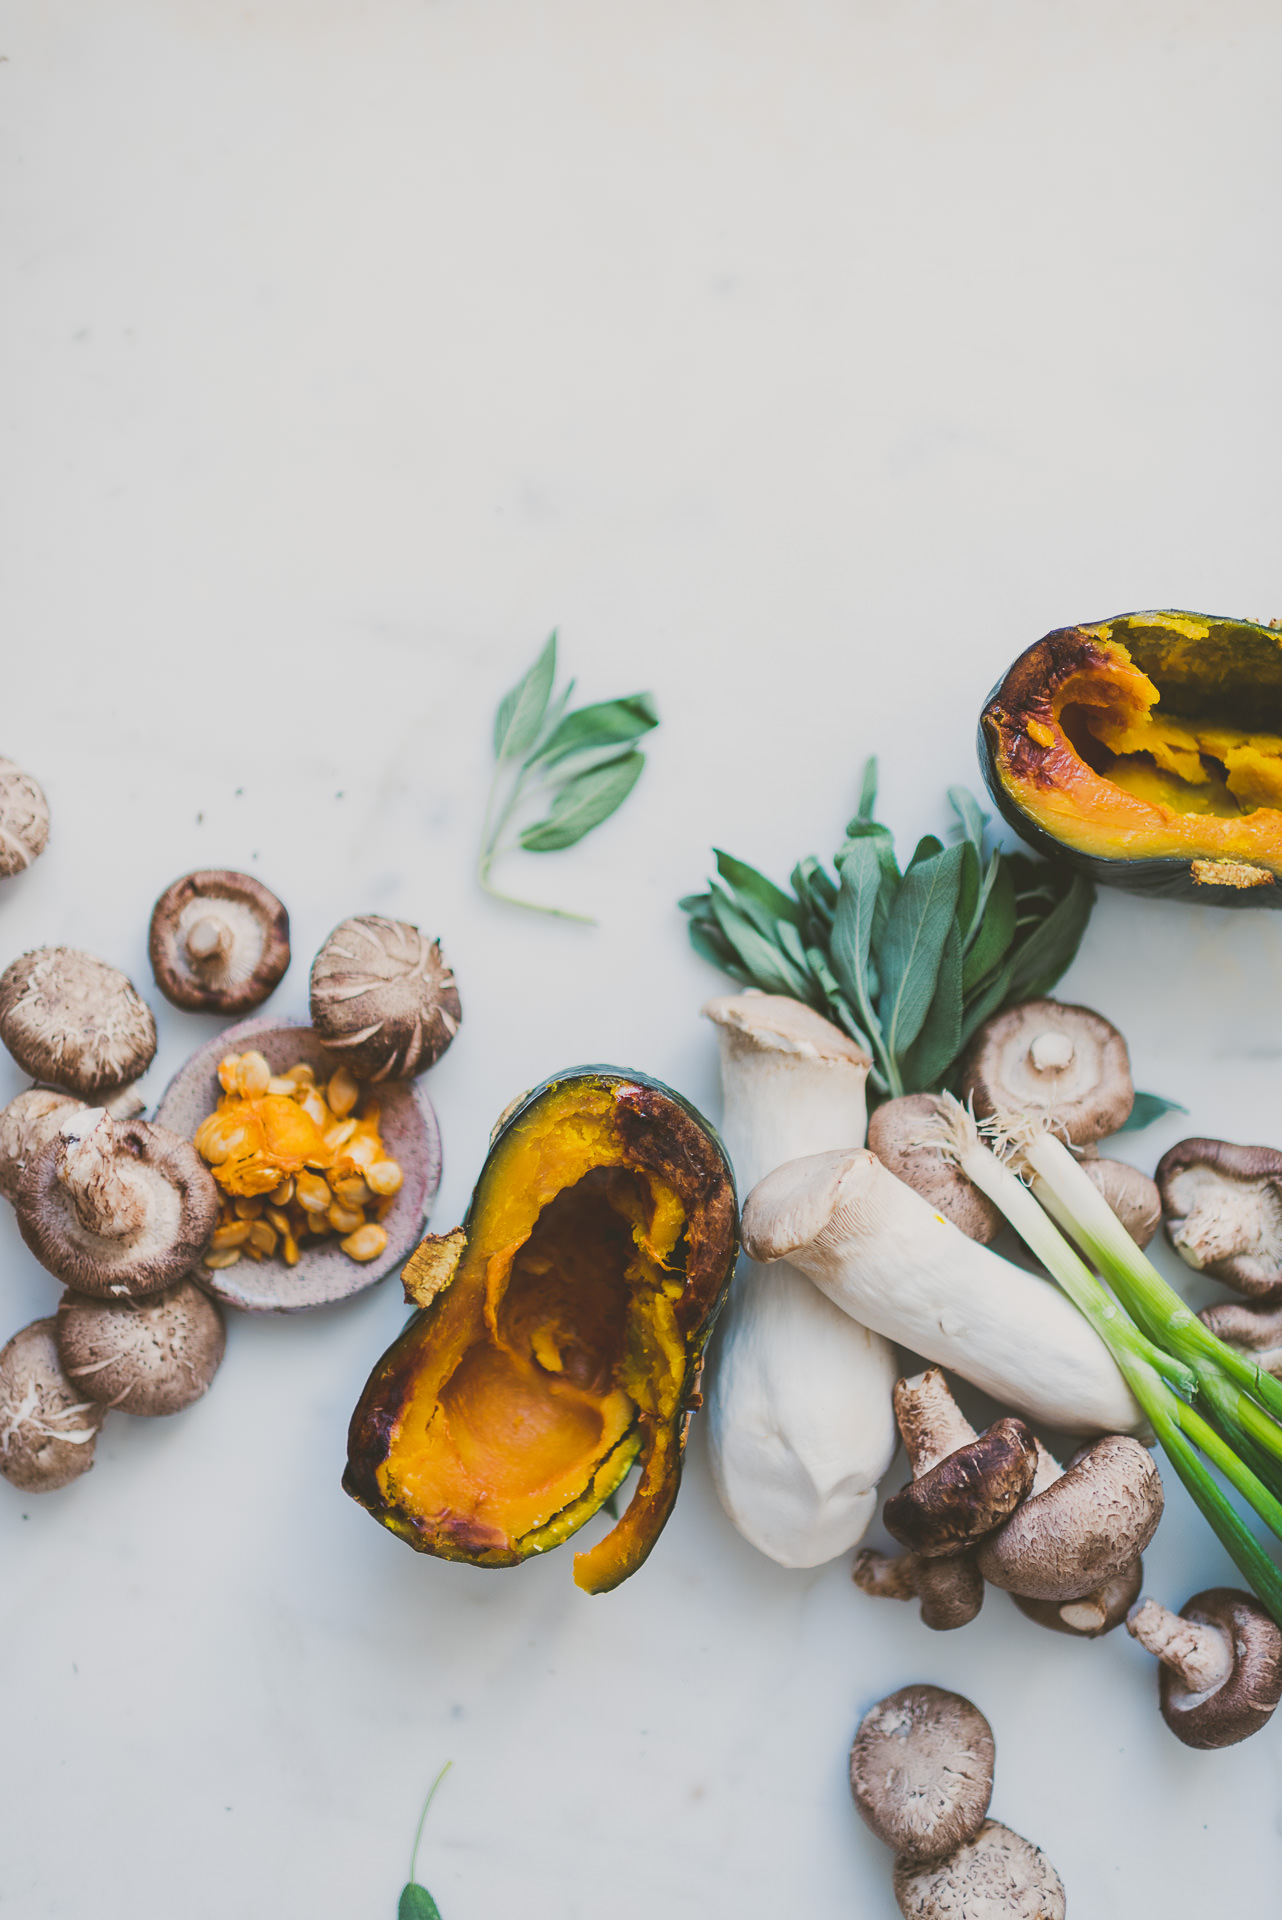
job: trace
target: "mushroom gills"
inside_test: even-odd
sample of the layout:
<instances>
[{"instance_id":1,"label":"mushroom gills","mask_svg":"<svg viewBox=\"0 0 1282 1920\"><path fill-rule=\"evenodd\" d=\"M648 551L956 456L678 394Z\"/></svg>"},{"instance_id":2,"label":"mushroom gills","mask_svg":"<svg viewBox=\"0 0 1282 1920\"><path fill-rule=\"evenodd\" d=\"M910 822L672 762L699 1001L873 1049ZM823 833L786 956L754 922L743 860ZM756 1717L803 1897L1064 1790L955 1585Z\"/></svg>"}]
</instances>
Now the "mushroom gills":
<instances>
[{"instance_id":1,"label":"mushroom gills","mask_svg":"<svg viewBox=\"0 0 1282 1920\"><path fill-rule=\"evenodd\" d=\"M1160 1706L1164 1722L1182 1743L1197 1750L1215 1750L1240 1743L1267 1724L1282 1697L1282 1630L1255 1597L1237 1589L1215 1588L1193 1595L1177 1615L1150 1598L1137 1603L1127 1616L1128 1632L1160 1661Z\"/></svg>"},{"instance_id":2,"label":"mushroom gills","mask_svg":"<svg viewBox=\"0 0 1282 1920\"><path fill-rule=\"evenodd\" d=\"M1263 1146L1238 1146L1218 1140L1192 1138L1179 1143L1162 1157L1156 1175L1169 1239L1183 1260L1197 1271L1207 1273L1251 1298L1267 1298L1282 1291L1282 1153Z\"/></svg>"}]
</instances>

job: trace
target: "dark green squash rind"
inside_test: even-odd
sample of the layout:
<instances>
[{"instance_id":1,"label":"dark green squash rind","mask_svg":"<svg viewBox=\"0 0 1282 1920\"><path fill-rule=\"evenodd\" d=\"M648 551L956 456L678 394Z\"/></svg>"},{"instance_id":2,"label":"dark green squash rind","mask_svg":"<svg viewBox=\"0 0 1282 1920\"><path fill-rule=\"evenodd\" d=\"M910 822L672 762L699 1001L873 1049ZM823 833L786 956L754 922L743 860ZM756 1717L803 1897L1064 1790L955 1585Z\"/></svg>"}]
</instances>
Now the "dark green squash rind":
<instances>
[{"instance_id":1,"label":"dark green squash rind","mask_svg":"<svg viewBox=\"0 0 1282 1920\"><path fill-rule=\"evenodd\" d=\"M1282 633L1265 625L1164 609L1127 614L1050 633L1024 651L991 690L981 711L977 733L977 755L986 787L1003 818L1031 849L1066 864L1094 882L1150 897L1235 909L1282 908L1282 882L1246 888L1194 879L1190 857L1123 858L1091 854L1061 843L1030 818L1003 779L997 761L993 709L1026 698L1023 684L1051 685L1058 667L1079 662L1083 650L1102 629L1112 638L1114 630L1146 672L1164 630L1163 623L1171 619L1203 621L1212 629L1206 644L1223 658L1248 647L1257 662L1252 686L1265 679L1269 697L1260 703L1261 730L1282 731ZM1192 712L1199 705L1186 683L1180 694ZM1223 699L1223 680L1216 690ZM1014 682L1015 701L1009 697Z\"/></svg>"},{"instance_id":2,"label":"dark green squash rind","mask_svg":"<svg viewBox=\"0 0 1282 1920\"><path fill-rule=\"evenodd\" d=\"M699 1404L699 1385L706 1343L728 1291L739 1249L736 1190L729 1156L712 1126L678 1093L650 1076L598 1064L567 1070L539 1084L505 1115L491 1142L464 1221L465 1230L484 1205L488 1176L502 1164L501 1146L544 1097L574 1081L619 1090L620 1129L637 1163L663 1175L679 1194L686 1211L686 1288L675 1308L687 1360L676 1412L670 1422L654 1423L643 1413L617 1445L622 1448L641 1428L641 1479L630 1503L607 1539L617 1541L617 1566L588 1590L609 1591L643 1564L669 1516L678 1491L685 1441L692 1410ZM343 1489L387 1528L418 1551L479 1566L515 1566L545 1550L519 1541L510 1551L461 1543L456 1550L428 1537L416 1516L388 1502L376 1474L389 1450L402 1403L443 1295L416 1312L370 1375L350 1421ZM608 1488L577 1524L582 1526L608 1495ZM658 1455L667 1455L659 1474L650 1470ZM662 1117L666 1154L654 1122Z\"/></svg>"}]
</instances>

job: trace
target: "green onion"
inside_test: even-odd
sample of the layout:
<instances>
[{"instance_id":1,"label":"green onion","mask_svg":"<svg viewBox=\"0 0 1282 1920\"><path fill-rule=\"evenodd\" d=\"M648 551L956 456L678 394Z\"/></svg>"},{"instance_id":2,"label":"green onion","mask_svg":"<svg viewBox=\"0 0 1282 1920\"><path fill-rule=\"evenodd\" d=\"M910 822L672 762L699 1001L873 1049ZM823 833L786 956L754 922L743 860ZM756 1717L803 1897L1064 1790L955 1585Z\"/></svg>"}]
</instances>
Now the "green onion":
<instances>
[{"instance_id":1,"label":"green onion","mask_svg":"<svg viewBox=\"0 0 1282 1920\"><path fill-rule=\"evenodd\" d=\"M972 1116L948 1095L947 1112L934 1142L997 1207L1104 1341L1182 1481L1243 1576L1282 1626L1282 1575L1239 1516L1207 1465L1208 1461L1282 1540L1282 1429L1251 1395L1260 1371L1217 1341L1146 1260L1070 1153L1053 1136L1022 1123L999 1119L993 1129L1014 1142L1036 1182L1033 1191L983 1143ZM1111 1295L1059 1229L1058 1219L1098 1265L1114 1290ZM1204 1398L1223 1433L1189 1403ZM1221 1354L1239 1363L1229 1368Z\"/></svg>"}]
</instances>

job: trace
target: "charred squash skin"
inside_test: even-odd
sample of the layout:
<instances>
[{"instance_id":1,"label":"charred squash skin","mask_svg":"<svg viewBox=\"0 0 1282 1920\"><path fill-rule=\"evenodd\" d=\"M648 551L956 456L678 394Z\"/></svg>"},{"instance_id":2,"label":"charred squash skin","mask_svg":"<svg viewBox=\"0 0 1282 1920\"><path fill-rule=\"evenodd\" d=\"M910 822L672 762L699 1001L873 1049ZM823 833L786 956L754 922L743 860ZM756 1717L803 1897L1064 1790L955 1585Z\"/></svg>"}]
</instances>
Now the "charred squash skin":
<instances>
[{"instance_id":1,"label":"charred squash skin","mask_svg":"<svg viewBox=\"0 0 1282 1920\"><path fill-rule=\"evenodd\" d=\"M588 1066L554 1077L523 1099L497 1128L461 1232L426 1239L405 1270L407 1295L425 1301L370 1376L350 1423L345 1491L415 1550L480 1566L513 1566L560 1543L591 1517L639 1460L641 1477L627 1509L608 1536L574 1559L576 1584L594 1594L616 1587L644 1562L673 1507L707 1339L729 1284L738 1249L736 1200L730 1164L712 1128L679 1096L647 1076Z\"/></svg>"},{"instance_id":2,"label":"charred squash skin","mask_svg":"<svg viewBox=\"0 0 1282 1920\"><path fill-rule=\"evenodd\" d=\"M1149 611L1053 632L1025 651L991 693L979 719L979 757L987 785L1003 816L1026 843L1064 860L1098 882L1156 896L1227 907L1282 907L1282 631L1278 627L1177 611Z\"/></svg>"}]
</instances>

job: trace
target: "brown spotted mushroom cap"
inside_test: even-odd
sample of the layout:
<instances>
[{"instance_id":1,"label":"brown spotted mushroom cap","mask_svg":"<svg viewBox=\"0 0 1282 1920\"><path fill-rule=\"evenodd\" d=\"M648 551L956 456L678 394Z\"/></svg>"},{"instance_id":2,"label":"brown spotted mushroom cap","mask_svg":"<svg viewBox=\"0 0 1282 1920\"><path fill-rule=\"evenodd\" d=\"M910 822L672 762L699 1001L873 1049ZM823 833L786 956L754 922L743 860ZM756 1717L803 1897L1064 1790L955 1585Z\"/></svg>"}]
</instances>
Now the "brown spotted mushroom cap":
<instances>
[{"instance_id":1,"label":"brown spotted mushroom cap","mask_svg":"<svg viewBox=\"0 0 1282 1920\"><path fill-rule=\"evenodd\" d=\"M0 1193L16 1205L21 1175L27 1160L57 1132L65 1119L84 1105L76 1096L50 1089L33 1088L20 1093L0 1111Z\"/></svg>"},{"instance_id":2,"label":"brown spotted mushroom cap","mask_svg":"<svg viewBox=\"0 0 1282 1920\"><path fill-rule=\"evenodd\" d=\"M1119 1031L1094 1011L1046 998L1023 1003L995 1016L978 1029L964 1057L960 1071L960 1098L972 1102L979 1118L1005 1112L1052 1115L1059 1133L1078 1146L1115 1132L1129 1116L1135 1099L1126 1043Z\"/></svg>"},{"instance_id":3,"label":"brown spotted mushroom cap","mask_svg":"<svg viewBox=\"0 0 1282 1920\"><path fill-rule=\"evenodd\" d=\"M16 1333L0 1353L0 1472L14 1485L28 1492L55 1491L91 1468L96 1440L106 1409L91 1401L68 1381L61 1367L51 1319L41 1319Z\"/></svg>"},{"instance_id":4,"label":"brown spotted mushroom cap","mask_svg":"<svg viewBox=\"0 0 1282 1920\"><path fill-rule=\"evenodd\" d=\"M983 1714L964 1696L927 1684L906 1686L875 1704L860 1722L850 1753L850 1781L856 1808L873 1833L887 1845L917 1861L940 1858L981 1831L991 1797L995 1752L992 1730Z\"/></svg>"},{"instance_id":5,"label":"brown spotted mushroom cap","mask_svg":"<svg viewBox=\"0 0 1282 1920\"><path fill-rule=\"evenodd\" d=\"M868 1123L867 1146L890 1172L927 1200L935 1210L980 1244L991 1244L1004 1224L1002 1212L929 1139L930 1126L945 1113L945 1103L937 1094L919 1093L888 1100L875 1109Z\"/></svg>"},{"instance_id":6,"label":"brown spotted mushroom cap","mask_svg":"<svg viewBox=\"0 0 1282 1920\"><path fill-rule=\"evenodd\" d=\"M253 876L229 870L199 870L177 880L157 899L150 924L149 955L157 985L171 1003L186 1010L238 1014L256 1008L270 995L288 968L290 958L289 917L281 901Z\"/></svg>"},{"instance_id":7,"label":"brown spotted mushroom cap","mask_svg":"<svg viewBox=\"0 0 1282 1920\"><path fill-rule=\"evenodd\" d=\"M1064 1920L1066 1905L1064 1887L1053 1867L1039 1849L997 1821L986 1821L977 1836L952 1852L946 1859L923 1866L906 1855L895 1862L893 1890L905 1920Z\"/></svg>"},{"instance_id":8,"label":"brown spotted mushroom cap","mask_svg":"<svg viewBox=\"0 0 1282 1920\"><path fill-rule=\"evenodd\" d=\"M1023 1421L1007 1415L978 1436L955 1403L941 1369L932 1367L897 1382L893 1392L894 1412L914 1478L884 1503L883 1522L895 1539L923 1558L958 1553L1002 1524L1029 1493L1038 1467L1037 1443Z\"/></svg>"},{"instance_id":9,"label":"brown spotted mushroom cap","mask_svg":"<svg viewBox=\"0 0 1282 1920\"><path fill-rule=\"evenodd\" d=\"M124 973L91 955L72 948L42 948L23 955L0 974L0 1037L18 1062L35 1079L64 1087L87 1100L107 1093L142 1075L156 1051L156 1031L153 1017Z\"/></svg>"},{"instance_id":10,"label":"brown spotted mushroom cap","mask_svg":"<svg viewBox=\"0 0 1282 1920\"><path fill-rule=\"evenodd\" d=\"M461 1006L454 976L442 958L439 942L429 940L412 924L373 915L346 919L330 934L313 963L310 982L311 1022L326 1046L359 1080L409 1079L430 1067L448 1047L461 1024Z\"/></svg>"},{"instance_id":11,"label":"brown spotted mushroom cap","mask_svg":"<svg viewBox=\"0 0 1282 1920\"><path fill-rule=\"evenodd\" d=\"M184 1276L198 1259L215 1227L219 1205L217 1187L191 1141L163 1127L137 1120L116 1122L100 1108L85 1108L65 1122L61 1131L28 1162L19 1187L18 1221L24 1240L40 1262L66 1284L95 1297L150 1294Z\"/></svg>"},{"instance_id":12,"label":"brown spotted mushroom cap","mask_svg":"<svg viewBox=\"0 0 1282 1920\"><path fill-rule=\"evenodd\" d=\"M1263 1146L1242 1146L1196 1136L1179 1142L1163 1156L1156 1171L1168 1238L1188 1266L1207 1273L1251 1298L1267 1297L1282 1290L1282 1153Z\"/></svg>"},{"instance_id":13,"label":"brown spotted mushroom cap","mask_svg":"<svg viewBox=\"0 0 1282 1920\"><path fill-rule=\"evenodd\" d=\"M1161 1224L1162 1212L1160 1195L1155 1181L1126 1162L1091 1154L1080 1161L1082 1168L1138 1246L1143 1249L1150 1243Z\"/></svg>"},{"instance_id":14,"label":"brown spotted mushroom cap","mask_svg":"<svg viewBox=\"0 0 1282 1920\"><path fill-rule=\"evenodd\" d=\"M1030 1598L1064 1602L1087 1593L1117 1575L1150 1544L1165 1506L1161 1478L1151 1453L1134 1438L1110 1434L1085 1448L1074 1463L1043 1491L1024 1501L1002 1528L981 1543L977 1555L980 1571L989 1583Z\"/></svg>"},{"instance_id":15,"label":"brown spotted mushroom cap","mask_svg":"<svg viewBox=\"0 0 1282 1920\"><path fill-rule=\"evenodd\" d=\"M220 1307L189 1279L141 1299L98 1299L72 1291L65 1292L56 1314L56 1338L64 1372L84 1397L134 1415L165 1416L183 1410L206 1393L223 1358L226 1332Z\"/></svg>"},{"instance_id":16,"label":"brown spotted mushroom cap","mask_svg":"<svg viewBox=\"0 0 1282 1920\"><path fill-rule=\"evenodd\" d=\"M46 847L49 828L49 807L43 792L35 780L9 759L0 757L0 877L10 877L24 870Z\"/></svg>"}]
</instances>

